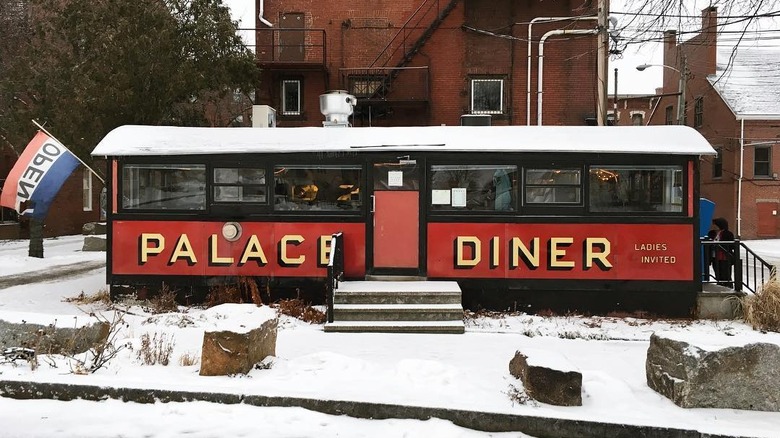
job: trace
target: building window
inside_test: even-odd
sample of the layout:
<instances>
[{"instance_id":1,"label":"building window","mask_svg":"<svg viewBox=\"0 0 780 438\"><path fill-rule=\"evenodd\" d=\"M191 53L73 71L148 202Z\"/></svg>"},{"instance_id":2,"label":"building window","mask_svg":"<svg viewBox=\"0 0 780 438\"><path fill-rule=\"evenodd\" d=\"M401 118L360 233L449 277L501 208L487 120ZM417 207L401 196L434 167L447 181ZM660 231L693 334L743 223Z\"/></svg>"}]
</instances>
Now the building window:
<instances>
[{"instance_id":1,"label":"building window","mask_svg":"<svg viewBox=\"0 0 780 438\"><path fill-rule=\"evenodd\" d=\"M495 165L432 165L431 170L431 209L437 211L514 211L517 197L517 166Z\"/></svg>"},{"instance_id":2,"label":"building window","mask_svg":"<svg viewBox=\"0 0 780 438\"><path fill-rule=\"evenodd\" d=\"M123 209L142 210L206 210L206 166L201 164L128 164L123 167L122 176L122 205Z\"/></svg>"},{"instance_id":3,"label":"building window","mask_svg":"<svg viewBox=\"0 0 780 438\"><path fill-rule=\"evenodd\" d=\"M756 147L754 153L754 177L769 177L771 174L770 170L771 170L771 147Z\"/></svg>"},{"instance_id":4,"label":"building window","mask_svg":"<svg viewBox=\"0 0 780 438\"><path fill-rule=\"evenodd\" d=\"M478 114L503 114L503 79L471 79L471 113Z\"/></svg>"},{"instance_id":5,"label":"building window","mask_svg":"<svg viewBox=\"0 0 780 438\"><path fill-rule=\"evenodd\" d=\"M638 113L632 113L631 117L631 121L632 125L637 126L642 126L644 123L644 114L640 112L636 112Z\"/></svg>"},{"instance_id":6,"label":"building window","mask_svg":"<svg viewBox=\"0 0 780 438\"><path fill-rule=\"evenodd\" d=\"M349 211L358 213L362 205L361 192L359 185L362 178L362 168L358 165L313 165L279 166L274 167L274 211L311 211L315 213L325 211Z\"/></svg>"},{"instance_id":7,"label":"building window","mask_svg":"<svg viewBox=\"0 0 780 438\"><path fill-rule=\"evenodd\" d=\"M301 80L282 80L282 115L301 115L302 111L301 100Z\"/></svg>"},{"instance_id":8,"label":"building window","mask_svg":"<svg viewBox=\"0 0 780 438\"><path fill-rule=\"evenodd\" d=\"M682 212L683 186L683 172L681 166L595 166L590 168L589 195L590 212Z\"/></svg>"},{"instance_id":9,"label":"building window","mask_svg":"<svg viewBox=\"0 0 780 438\"><path fill-rule=\"evenodd\" d=\"M251 168L236 168L218 167L213 169L213 191L214 201L218 203L267 203L265 169Z\"/></svg>"},{"instance_id":10,"label":"building window","mask_svg":"<svg viewBox=\"0 0 780 438\"><path fill-rule=\"evenodd\" d=\"M671 105L666 107L665 112L665 124L668 125L672 125L676 124L676 121L674 117L673 106L672 107Z\"/></svg>"},{"instance_id":11,"label":"building window","mask_svg":"<svg viewBox=\"0 0 780 438\"><path fill-rule=\"evenodd\" d=\"M85 168L83 169L82 182L82 187L83 211L92 211L92 174L90 170Z\"/></svg>"},{"instance_id":12,"label":"building window","mask_svg":"<svg viewBox=\"0 0 780 438\"><path fill-rule=\"evenodd\" d=\"M525 203L529 205L538 204L581 204L581 173L580 169L525 169Z\"/></svg>"},{"instance_id":13,"label":"building window","mask_svg":"<svg viewBox=\"0 0 780 438\"><path fill-rule=\"evenodd\" d=\"M703 97L700 96L695 99L694 116L694 128L701 128L703 121L703 114L704 106Z\"/></svg>"},{"instance_id":14,"label":"building window","mask_svg":"<svg viewBox=\"0 0 780 438\"><path fill-rule=\"evenodd\" d=\"M350 93L354 95L357 98L385 97L377 93L382 89L384 77L379 75L349 75L349 87Z\"/></svg>"},{"instance_id":15,"label":"building window","mask_svg":"<svg viewBox=\"0 0 780 438\"><path fill-rule=\"evenodd\" d=\"M713 160L712 165L712 178L721 178L723 171L723 148L719 147L715 149L717 154Z\"/></svg>"}]
</instances>

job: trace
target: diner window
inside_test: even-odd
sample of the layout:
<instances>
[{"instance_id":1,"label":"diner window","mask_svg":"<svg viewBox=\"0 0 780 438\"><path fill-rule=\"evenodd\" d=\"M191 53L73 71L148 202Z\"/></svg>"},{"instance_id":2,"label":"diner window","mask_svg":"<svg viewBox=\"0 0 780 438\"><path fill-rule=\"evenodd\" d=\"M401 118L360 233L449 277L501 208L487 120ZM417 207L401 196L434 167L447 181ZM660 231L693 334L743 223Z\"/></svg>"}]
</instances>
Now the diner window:
<instances>
[{"instance_id":1,"label":"diner window","mask_svg":"<svg viewBox=\"0 0 780 438\"><path fill-rule=\"evenodd\" d=\"M267 192L265 173L265 169L255 168L217 167L213 169L213 198L216 203L267 203L266 190Z\"/></svg>"},{"instance_id":2,"label":"diner window","mask_svg":"<svg viewBox=\"0 0 780 438\"><path fill-rule=\"evenodd\" d=\"M712 178L722 178L723 168L723 148L719 147L715 149L717 154L714 158L712 162Z\"/></svg>"},{"instance_id":3,"label":"diner window","mask_svg":"<svg viewBox=\"0 0 780 438\"><path fill-rule=\"evenodd\" d=\"M471 113L476 114L503 114L503 79L471 79Z\"/></svg>"},{"instance_id":4,"label":"diner window","mask_svg":"<svg viewBox=\"0 0 780 438\"><path fill-rule=\"evenodd\" d=\"M668 125L674 125L676 124L676 120L674 116L673 107L674 106L667 106L665 109L665 124Z\"/></svg>"},{"instance_id":5,"label":"diner window","mask_svg":"<svg viewBox=\"0 0 780 438\"><path fill-rule=\"evenodd\" d=\"M301 80L282 80L282 115L301 115L302 111L301 104Z\"/></svg>"},{"instance_id":6,"label":"diner window","mask_svg":"<svg viewBox=\"0 0 780 438\"><path fill-rule=\"evenodd\" d=\"M431 165L431 209L435 211L514 211L517 197L517 166L495 165Z\"/></svg>"},{"instance_id":7,"label":"diner window","mask_svg":"<svg viewBox=\"0 0 780 438\"><path fill-rule=\"evenodd\" d=\"M595 166L590 168L589 193L590 212L682 212L683 188L683 174L681 166Z\"/></svg>"},{"instance_id":8,"label":"diner window","mask_svg":"<svg viewBox=\"0 0 780 438\"><path fill-rule=\"evenodd\" d=\"M126 209L149 210L204 210L206 206L206 172L205 165L199 164L125 164L122 170L122 207Z\"/></svg>"},{"instance_id":9,"label":"diner window","mask_svg":"<svg viewBox=\"0 0 780 438\"><path fill-rule=\"evenodd\" d=\"M540 204L581 204L581 169L525 169L525 202L527 205Z\"/></svg>"},{"instance_id":10,"label":"diner window","mask_svg":"<svg viewBox=\"0 0 780 438\"><path fill-rule=\"evenodd\" d=\"M771 161L770 147L756 147L754 153L754 177L768 177L772 174L770 172L771 166Z\"/></svg>"},{"instance_id":11,"label":"diner window","mask_svg":"<svg viewBox=\"0 0 780 438\"><path fill-rule=\"evenodd\" d=\"M362 205L362 199L360 185L362 174L361 166L357 165L350 166L336 165L298 165L294 166L275 166L274 171L274 210L279 211L359 211Z\"/></svg>"}]
</instances>

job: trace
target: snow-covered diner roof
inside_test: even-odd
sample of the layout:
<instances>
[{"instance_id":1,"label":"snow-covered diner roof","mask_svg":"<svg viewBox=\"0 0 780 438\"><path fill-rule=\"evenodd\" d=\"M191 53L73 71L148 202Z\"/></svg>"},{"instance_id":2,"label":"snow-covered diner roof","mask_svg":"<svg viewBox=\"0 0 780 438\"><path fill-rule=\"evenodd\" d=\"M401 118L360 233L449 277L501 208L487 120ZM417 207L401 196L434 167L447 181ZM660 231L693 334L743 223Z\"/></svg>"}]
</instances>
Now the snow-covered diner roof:
<instances>
[{"instance_id":1,"label":"snow-covered diner roof","mask_svg":"<svg viewBox=\"0 0 780 438\"><path fill-rule=\"evenodd\" d=\"M610 127L575 126L451 126L370 128L358 127L248 128L226 128L143 126L128 125L116 128L104 137L92 152L93 156L163 156L213 154L337 152L409 151L468 152L569 152L592 153L629 153L695 155L715 155L713 148L696 130L685 126L632 126Z\"/></svg>"}]
</instances>

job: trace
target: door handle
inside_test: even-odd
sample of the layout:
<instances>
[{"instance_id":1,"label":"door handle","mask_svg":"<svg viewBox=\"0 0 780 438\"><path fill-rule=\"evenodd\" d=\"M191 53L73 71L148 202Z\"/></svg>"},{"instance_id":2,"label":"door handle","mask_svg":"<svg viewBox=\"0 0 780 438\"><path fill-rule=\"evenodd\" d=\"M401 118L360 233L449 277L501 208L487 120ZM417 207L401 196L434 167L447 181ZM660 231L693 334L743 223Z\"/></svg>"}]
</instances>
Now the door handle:
<instances>
[{"instance_id":1,"label":"door handle","mask_svg":"<svg viewBox=\"0 0 780 438\"><path fill-rule=\"evenodd\" d=\"M370 213L375 213L375 204L376 198L375 200L375 195L370 195L371 200L371 204Z\"/></svg>"}]
</instances>

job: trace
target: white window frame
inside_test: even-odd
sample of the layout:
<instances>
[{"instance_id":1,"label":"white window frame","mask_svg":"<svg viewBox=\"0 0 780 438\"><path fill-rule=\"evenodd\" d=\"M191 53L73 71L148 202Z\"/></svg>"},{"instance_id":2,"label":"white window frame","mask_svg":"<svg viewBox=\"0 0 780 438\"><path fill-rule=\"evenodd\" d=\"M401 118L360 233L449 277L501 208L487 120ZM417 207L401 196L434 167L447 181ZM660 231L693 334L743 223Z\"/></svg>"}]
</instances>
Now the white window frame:
<instances>
[{"instance_id":1,"label":"white window frame","mask_svg":"<svg viewBox=\"0 0 780 438\"><path fill-rule=\"evenodd\" d=\"M301 106L301 79L283 79L281 85L281 103L282 115L301 115L302 111ZM287 108L287 102L286 98L288 86L294 86L297 91L297 108Z\"/></svg>"},{"instance_id":2,"label":"white window frame","mask_svg":"<svg viewBox=\"0 0 780 438\"><path fill-rule=\"evenodd\" d=\"M631 124L634 125L634 116L637 115L641 116L641 124L636 126L644 126L645 124L645 111L630 111L630 116Z\"/></svg>"},{"instance_id":3,"label":"white window frame","mask_svg":"<svg viewBox=\"0 0 780 438\"><path fill-rule=\"evenodd\" d=\"M504 79L500 78L472 78L470 86L471 90L471 97L470 108L472 114L503 114L504 110ZM499 109L477 110L475 108L475 92L478 83L487 83L490 82L497 82L500 84Z\"/></svg>"},{"instance_id":4,"label":"white window frame","mask_svg":"<svg viewBox=\"0 0 780 438\"><path fill-rule=\"evenodd\" d=\"M82 182L82 203L83 211L92 211L92 174L90 170L85 168L83 169Z\"/></svg>"}]
</instances>

